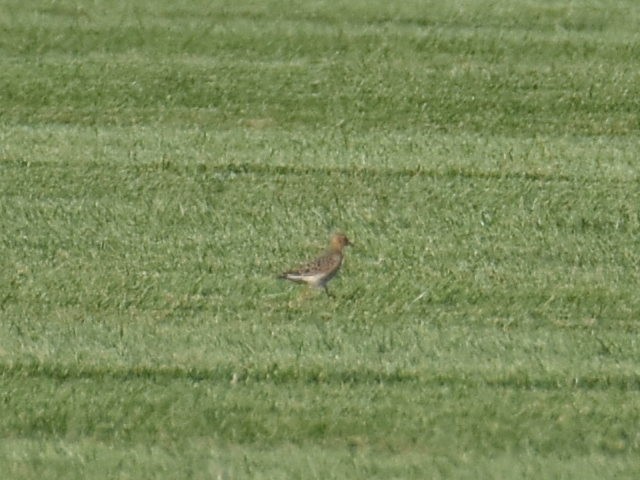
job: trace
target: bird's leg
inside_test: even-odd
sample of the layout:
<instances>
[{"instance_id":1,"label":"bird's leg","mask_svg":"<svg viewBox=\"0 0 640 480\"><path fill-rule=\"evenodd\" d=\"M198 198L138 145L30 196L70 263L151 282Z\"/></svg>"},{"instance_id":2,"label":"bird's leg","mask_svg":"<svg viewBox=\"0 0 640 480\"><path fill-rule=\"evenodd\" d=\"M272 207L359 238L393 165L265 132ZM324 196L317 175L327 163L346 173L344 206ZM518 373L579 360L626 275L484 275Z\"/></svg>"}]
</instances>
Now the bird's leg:
<instances>
[{"instance_id":1,"label":"bird's leg","mask_svg":"<svg viewBox=\"0 0 640 480\"><path fill-rule=\"evenodd\" d=\"M302 290L299 296L299 300L304 300L308 299L312 292L311 293L310 289L307 288Z\"/></svg>"},{"instance_id":2,"label":"bird's leg","mask_svg":"<svg viewBox=\"0 0 640 480\"><path fill-rule=\"evenodd\" d=\"M297 308L301 306L307 299L309 297L309 293L308 289L304 289L300 291L300 292L295 298L295 299L290 300L288 304L290 308Z\"/></svg>"}]
</instances>

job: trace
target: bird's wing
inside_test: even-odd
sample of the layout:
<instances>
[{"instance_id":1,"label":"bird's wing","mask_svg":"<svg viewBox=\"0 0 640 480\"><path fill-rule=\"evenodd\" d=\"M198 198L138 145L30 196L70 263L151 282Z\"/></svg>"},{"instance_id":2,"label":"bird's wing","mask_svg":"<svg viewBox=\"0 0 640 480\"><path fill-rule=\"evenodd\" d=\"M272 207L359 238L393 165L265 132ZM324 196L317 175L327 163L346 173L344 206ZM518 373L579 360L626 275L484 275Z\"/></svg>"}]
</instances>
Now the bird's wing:
<instances>
[{"instance_id":1,"label":"bird's wing","mask_svg":"<svg viewBox=\"0 0 640 480\"><path fill-rule=\"evenodd\" d=\"M342 255L335 252L331 252L321 256L312 261L302 265L295 269L294 269L284 273L286 274L311 275L316 273L333 271L340 266L342 259Z\"/></svg>"}]
</instances>

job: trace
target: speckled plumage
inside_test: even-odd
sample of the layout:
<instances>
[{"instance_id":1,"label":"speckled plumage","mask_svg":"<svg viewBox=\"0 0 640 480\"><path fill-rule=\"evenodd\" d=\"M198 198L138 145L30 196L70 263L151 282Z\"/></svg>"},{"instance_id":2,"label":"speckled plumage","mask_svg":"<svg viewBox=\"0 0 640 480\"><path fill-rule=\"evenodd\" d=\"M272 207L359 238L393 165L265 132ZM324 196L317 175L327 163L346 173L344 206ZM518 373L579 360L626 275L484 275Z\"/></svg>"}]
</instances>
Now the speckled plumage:
<instances>
[{"instance_id":1,"label":"speckled plumage","mask_svg":"<svg viewBox=\"0 0 640 480\"><path fill-rule=\"evenodd\" d=\"M344 234L334 234L331 239L330 247L327 252L314 260L289 271L284 272L279 278L286 279L294 282L305 283L313 287L320 288L324 288L327 293L327 284L338 272L340 268L344 257L343 252L344 247L352 244Z\"/></svg>"}]
</instances>

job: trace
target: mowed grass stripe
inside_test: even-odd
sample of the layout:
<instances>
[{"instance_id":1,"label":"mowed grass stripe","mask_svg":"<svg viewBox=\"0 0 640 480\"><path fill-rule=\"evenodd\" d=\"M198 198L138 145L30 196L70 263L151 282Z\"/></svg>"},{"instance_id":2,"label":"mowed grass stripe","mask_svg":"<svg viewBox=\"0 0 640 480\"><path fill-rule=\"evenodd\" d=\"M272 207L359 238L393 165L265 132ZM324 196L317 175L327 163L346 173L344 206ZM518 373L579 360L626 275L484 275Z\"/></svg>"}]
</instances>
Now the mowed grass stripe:
<instances>
[{"instance_id":1,"label":"mowed grass stripe","mask_svg":"<svg viewBox=\"0 0 640 480\"><path fill-rule=\"evenodd\" d=\"M0 154L0 167L19 175L22 169L49 165L53 169L85 169L87 176L92 170L99 171L101 165L106 169L166 169L171 170L235 168L236 164L249 169L289 168L293 171L332 169L348 171L403 172L443 175L461 173L484 175L524 176L581 180L585 182L631 182L637 180L639 171L633 153L639 145L634 136L557 136L541 135L489 136L472 133L445 134L409 129L403 131L392 128L360 132L353 124L338 122L310 132L303 129L286 130L278 127L267 118L247 117L238 120L237 129L212 129L206 126L180 129L140 126L134 128L112 127L101 129L58 125L39 128L17 127L6 132L6 143Z\"/></svg>"},{"instance_id":2,"label":"mowed grass stripe","mask_svg":"<svg viewBox=\"0 0 640 480\"><path fill-rule=\"evenodd\" d=\"M473 375L461 376L459 371L449 373L405 368L382 368L376 369L361 367L350 369L344 366L336 368L321 364L314 365L295 363L274 364L240 366L236 363L218 364L214 368L204 369L189 367L143 365L130 367L65 365L48 363L16 363L0 365L0 371L6 380L12 379L45 378L61 382L81 382L85 380L94 381L127 382L139 379L158 384L168 384L174 382L213 382L217 384L242 385L253 385L265 383L277 385L293 384L321 384L342 386L367 385L390 386L407 383L427 388L451 386L477 388L482 386L536 391L555 390L605 390L613 388L622 391L631 392L640 390L640 373L627 371L618 373L605 372L572 376L559 372L547 372L543 375L523 369L517 372L484 372Z\"/></svg>"},{"instance_id":3,"label":"mowed grass stripe","mask_svg":"<svg viewBox=\"0 0 640 480\"><path fill-rule=\"evenodd\" d=\"M14 254L5 258L22 266L11 276L25 287L5 295L5 306L27 297L33 306L46 290L77 292L60 305L118 305L129 289L137 295L134 305L147 309L164 309L174 295L162 298L164 289L197 295L193 308L200 309L227 289L213 284L221 277L243 291L277 290L270 274L282 267L283 257L304 255L294 249L307 243L301 237L312 230L307 224L297 240L277 234L280 223L300 224L309 216L324 216L327 222L313 228L323 232L346 223L360 225L354 233L363 240L363 249L353 253L354 273L361 282L389 269L394 273L386 285L406 304L422 292L430 292L415 308L426 303L497 306L488 311L500 311L501 298L519 299L540 313L555 304L562 316L581 303L596 319L602 312L615 311L618 322L632 319L638 302L632 293L638 279L637 252L631 246L639 224L637 195L623 183L532 180L521 177L404 175L369 170L352 172L315 169L290 170L229 166L222 169L203 166L173 168L160 165L106 169L91 164L80 170L46 169L18 179L8 187L16 190L3 206L7 226L19 227L20 237L5 231L4 244L46 262L26 262ZM356 287L354 295L376 296L380 289ZM76 267L86 274L85 286L68 274ZM255 252L250 258L238 255L241 244ZM190 275L194 287L185 291L186 284L179 285ZM409 236L410 244L403 235L417 228L424 233ZM255 277L255 282L245 282L236 272ZM296 218L290 205L294 204L304 213ZM38 198L23 195L25 191L38 192ZM402 270L405 261L414 266L410 271ZM45 305L58 305L54 295ZM99 259L111 258L108 268ZM267 213L269 222L257 220ZM280 253L274 256L274 242ZM38 270L40 280L31 275Z\"/></svg>"},{"instance_id":4,"label":"mowed grass stripe","mask_svg":"<svg viewBox=\"0 0 640 480\"><path fill-rule=\"evenodd\" d=\"M214 62L209 66L191 67L167 63L133 72L129 65L108 67L115 72L105 72L103 64L69 67L67 60L54 65L20 66L12 77L6 78L5 108L0 118L11 124L127 125L146 124L173 125L223 125L229 129L243 119L262 119L285 128L297 128L310 124L322 125L348 121L359 129L384 128L390 115L409 128L425 128L453 132L458 131L526 134L629 135L636 129L639 92L634 73L603 62L596 70L562 72L551 66L546 70L534 65L516 72L510 64L486 67L462 66L455 70L423 69L417 71L396 69L378 71L376 66L388 59L380 58L368 61L353 72L352 62L326 67L314 73L314 67L280 65L276 68L252 65L227 69ZM103 99L98 105L94 99L97 94ZM345 109L345 102L353 102L353 107ZM612 70L618 72L613 80L610 74Z\"/></svg>"},{"instance_id":5,"label":"mowed grass stripe","mask_svg":"<svg viewBox=\"0 0 640 480\"><path fill-rule=\"evenodd\" d=\"M490 386L430 385L408 389L396 383L389 385L307 384L305 389L289 389L294 385L263 382L258 386L185 381L155 381L141 377L121 382L84 380L65 382L39 378L6 384L14 394L5 404L20 414L0 419L4 430L17 438L90 438L103 442L118 437L121 442L139 442L151 436L171 441L202 436L247 448L267 442L270 447L311 442L322 445L346 447L355 437L360 445L375 452L400 449L442 455L450 453L450 448L463 448L471 454L485 455L513 444L527 443L541 455L553 454L559 441L564 444L563 452L572 456L595 450L612 454L624 454L634 434L633 427L619 416L638 421L638 410L631 405L638 393L615 389L536 390ZM397 405L409 393L416 405L399 413ZM616 416L602 406L608 399L618 404ZM590 426L607 422L607 429L595 436ZM30 401L26 400L34 389L43 394Z\"/></svg>"}]
</instances>

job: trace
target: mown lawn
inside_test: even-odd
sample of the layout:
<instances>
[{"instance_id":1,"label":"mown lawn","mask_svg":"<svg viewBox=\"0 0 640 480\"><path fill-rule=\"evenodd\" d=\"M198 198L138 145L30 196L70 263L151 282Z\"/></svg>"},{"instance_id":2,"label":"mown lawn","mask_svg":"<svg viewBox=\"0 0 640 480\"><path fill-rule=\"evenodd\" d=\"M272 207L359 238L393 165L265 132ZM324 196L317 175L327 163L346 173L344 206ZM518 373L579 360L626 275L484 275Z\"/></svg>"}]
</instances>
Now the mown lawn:
<instances>
[{"instance_id":1,"label":"mown lawn","mask_svg":"<svg viewBox=\"0 0 640 480\"><path fill-rule=\"evenodd\" d=\"M266 478L445 478L640 478L640 165L640 5L632 1L406 1L250 1L8 2L0 6L0 469L9 478ZM355 244L332 287L335 299L275 279L277 273L320 251L335 230L345 231Z\"/></svg>"}]
</instances>

